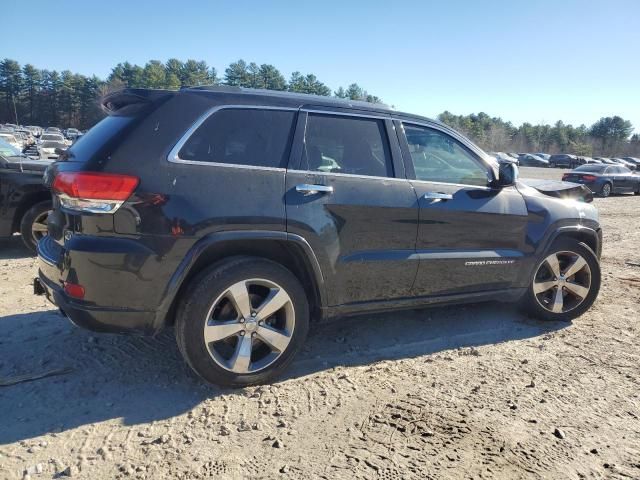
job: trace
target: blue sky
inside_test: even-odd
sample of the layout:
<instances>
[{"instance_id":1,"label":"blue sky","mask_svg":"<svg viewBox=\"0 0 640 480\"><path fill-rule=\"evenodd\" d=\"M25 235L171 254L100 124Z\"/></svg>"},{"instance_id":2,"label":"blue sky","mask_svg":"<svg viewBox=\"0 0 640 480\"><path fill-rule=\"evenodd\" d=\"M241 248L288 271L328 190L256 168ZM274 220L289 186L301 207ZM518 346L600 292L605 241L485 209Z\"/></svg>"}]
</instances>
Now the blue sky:
<instances>
[{"instance_id":1,"label":"blue sky","mask_svg":"<svg viewBox=\"0 0 640 480\"><path fill-rule=\"evenodd\" d=\"M78 1L4 0L3 5L3 38L0 56L46 68L107 76L112 66L125 60L143 65L149 58L165 61L169 58L205 60L222 74L227 64L238 59L274 64L287 78L293 70L314 74L333 89L356 82L398 109L434 117L445 109L461 115L481 111L515 122L550 123L560 119L567 123L589 125L601 117L618 114L632 122L640 132L640 0L525 0L370 1L188 1Z\"/></svg>"}]
</instances>

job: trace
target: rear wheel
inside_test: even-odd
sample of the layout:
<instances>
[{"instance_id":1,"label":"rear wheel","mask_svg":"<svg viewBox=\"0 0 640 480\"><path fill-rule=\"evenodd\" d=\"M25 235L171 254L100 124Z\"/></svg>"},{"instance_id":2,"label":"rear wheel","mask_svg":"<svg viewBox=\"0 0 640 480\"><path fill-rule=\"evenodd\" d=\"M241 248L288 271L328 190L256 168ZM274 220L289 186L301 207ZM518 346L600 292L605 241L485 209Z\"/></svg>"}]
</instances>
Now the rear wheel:
<instances>
[{"instance_id":1,"label":"rear wheel","mask_svg":"<svg viewBox=\"0 0 640 480\"><path fill-rule=\"evenodd\" d=\"M20 225L20 232L25 246L35 253L38 241L42 238L47 235L48 228L47 223L48 218L52 205L50 201L43 201L32 206L22 217Z\"/></svg>"},{"instance_id":2,"label":"rear wheel","mask_svg":"<svg viewBox=\"0 0 640 480\"><path fill-rule=\"evenodd\" d=\"M581 315L591 307L597 297L600 288L601 278L601 273L597 255L585 244L569 239L560 239L554 243L537 267L532 280L523 299L523 305L527 313L544 320L568 321Z\"/></svg>"},{"instance_id":3,"label":"rear wheel","mask_svg":"<svg viewBox=\"0 0 640 480\"><path fill-rule=\"evenodd\" d=\"M309 309L305 291L296 277L283 266L265 259L249 257L238 257L210 267L190 283L188 291L180 306L176 320L176 336L178 345L186 361L196 373L209 382L222 385L239 386L268 382L285 369L304 342L309 328Z\"/></svg>"},{"instance_id":4,"label":"rear wheel","mask_svg":"<svg viewBox=\"0 0 640 480\"><path fill-rule=\"evenodd\" d=\"M600 194L601 194L601 196L605 198L610 196L612 192L612 184L607 182L602 186Z\"/></svg>"}]
</instances>

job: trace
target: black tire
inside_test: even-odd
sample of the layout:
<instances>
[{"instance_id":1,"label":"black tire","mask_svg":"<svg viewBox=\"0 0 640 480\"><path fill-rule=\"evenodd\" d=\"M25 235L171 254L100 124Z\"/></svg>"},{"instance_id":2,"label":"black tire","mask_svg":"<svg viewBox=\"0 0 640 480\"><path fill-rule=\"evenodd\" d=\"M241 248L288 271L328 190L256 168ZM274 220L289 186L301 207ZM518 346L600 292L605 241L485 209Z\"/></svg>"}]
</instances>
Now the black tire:
<instances>
[{"instance_id":1,"label":"black tire","mask_svg":"<svg viewBox=\"0 0 640 480\"><path fill-rule=\"evenodd\" d=\"M309 306L305 291L297 277L281 265L266 259L251 257L234 257L210 266L192 280L187 287L185 295L181 298L176 318L175 331L178 346L187 364L204 380L214 384L238 387L269 382L284 371L304 343L309 329ZM231 286L242 281L256 278L265 279L280 286L290 298L294 313L295 325L287 346L272 363L258 371L241 374L225 369L215 361L205 340L204 328L214 303Z\"/></svg>"},{"instance_id":2,"label":"black tire","mask_svg":"<svg viewBox=\"0 0 640 480\"><path fill-rule=\"evenodd\" d=\"M46 225L46 216L52 207L51 201L42 201L32 206L23 216L20 223L20 231L23 242L28 249L35 253L36 251L36 247L38 240L47 234L44 232L39 232L43 234L40 235L34 231L34 225L36 222L41 223L44 215Z\"/></svg>"},{"instance_id":3,"label":"black tire","mask_svg":"<svg viewBox=\"0 0 640 480\"><path fill-rule=\"evenodd\" d=\"M560 238L554 242L548 250L538 262L531 277L527 290L521 301L521 307L526 314L539 319L549 321L569 321L580 316L588 310L594 303L598 295L601 283L601 272L598 258L594 252L585 244L574 239L568 238ZM538 270L547 257L552 254L558 252L567 252L567 251L576 253L582 257L586 262L589 268L591 275L589 290L585 298L574 308L562 313L554 313L541 305L534 293L534 283Z\"/></svg>"},{"instance_id":4,"label":"black tire","mask_svg":"<svg viewBox=\"0 0 640 480\"><path fill-rule=\"evenodd\" d=\"M600 192L600 196L604 198L606 198L610 196L613 190L612 184L609 182L605 182L602 187Z\"/></svg>"}]
</instances>

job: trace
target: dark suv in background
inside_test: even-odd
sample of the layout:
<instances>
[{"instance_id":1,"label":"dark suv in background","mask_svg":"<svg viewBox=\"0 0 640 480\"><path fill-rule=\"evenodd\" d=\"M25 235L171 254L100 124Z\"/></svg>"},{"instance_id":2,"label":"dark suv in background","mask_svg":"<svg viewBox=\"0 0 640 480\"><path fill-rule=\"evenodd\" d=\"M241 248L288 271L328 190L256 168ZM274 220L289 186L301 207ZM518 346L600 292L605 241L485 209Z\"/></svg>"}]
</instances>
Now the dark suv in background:
<instances>
[{"instance_id":1,"label":"dark suv in background","mask_svg":"<svg viewBox=\"0 0 640 480\"><path fill-rule=\"evenodd\" d=\"M599 292L601 234L596 211L590 204L554 198L517 181L517 167L511 162L499 164L464 137L439 122L374 105L315 96L229 88L188 88L180 91L125 90L105 97L103 105L110 115L84 135L44 175L53 193L54 210L49 219L49 235L39 242L39 276L34 285L37 293L45 293L74 323L97 331L153 334L174 323L178 345L190 367L209 382L238 385L268 381L284 369L302 345L312 320L358 313L418 307L433 304L494 300L520 302L530 314L543 319L570 320L588 310Z\"/></svg>"}]
</instances>

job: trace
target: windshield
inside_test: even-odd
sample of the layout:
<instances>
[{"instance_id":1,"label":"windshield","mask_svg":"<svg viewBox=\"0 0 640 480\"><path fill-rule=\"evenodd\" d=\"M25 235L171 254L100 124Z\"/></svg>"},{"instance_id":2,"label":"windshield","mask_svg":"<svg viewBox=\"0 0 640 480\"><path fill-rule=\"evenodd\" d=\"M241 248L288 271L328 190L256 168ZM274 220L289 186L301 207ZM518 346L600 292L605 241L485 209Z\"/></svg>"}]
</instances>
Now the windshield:
<instances>
[{"instance_id":1,"label":"windshield","mask_svg":"<svg viewBox=\"0 0 640 480\"><path fill-rule=\"evenodd\" d=\"M44 134L46 135L42 135L41 139L43 140L58 141L63 141L63 137L61 135L53 134Z\"/></svg>"},{"instance_id":2,"label":"windshield","mask_svg":"<svg viewBox=\"0 0 640 480\"><path fill-rule=\"evenodd\" d=\"M42 149L43 148L66 148L67 146L64 142L56 141L46 141L41 144Z\"/></svg>"},{"instance_id":3,"label":"windshield","mask_svg":"<svg viewBox=\"0 0 640 480\"><path fill-rule=\"evenodd\" d=\"M22 154L19 150L8 143L1 138L0 139L0 155L5 156L19 156Z\"/></svg>"}]
</instances>

